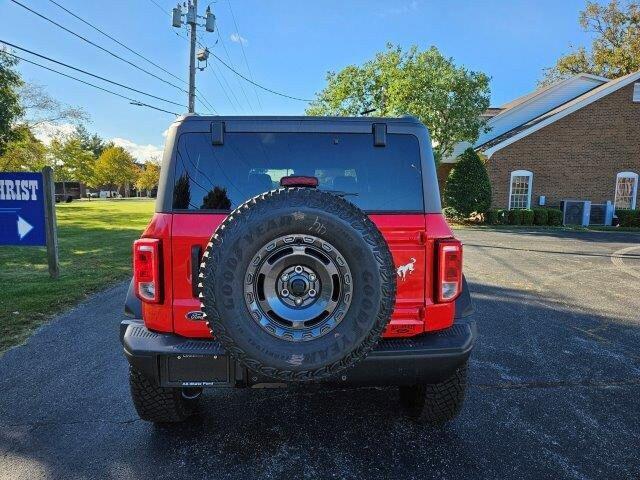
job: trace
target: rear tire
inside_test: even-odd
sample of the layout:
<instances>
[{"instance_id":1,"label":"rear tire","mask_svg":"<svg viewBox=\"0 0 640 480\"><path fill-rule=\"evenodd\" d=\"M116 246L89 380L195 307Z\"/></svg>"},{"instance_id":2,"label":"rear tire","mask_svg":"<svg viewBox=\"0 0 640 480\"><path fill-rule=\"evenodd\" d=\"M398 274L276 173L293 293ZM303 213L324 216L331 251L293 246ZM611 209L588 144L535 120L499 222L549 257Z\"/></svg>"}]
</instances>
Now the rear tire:
<instances>
[{"instance_id":1,"label":"rear tire","mask_svg":"<svg viewBox=\"0 0 640 480\"><path fill-rule=\"evenodd\" d=\"M441 426L452 420L460 413L465 397L467 381L467 362L455 371L453 375L439 383L399 387L400 401L408 416L419 423Z\"/></svg>"},{"instance_id":2,"label":"rear tire","mask_svg":"<svg viewBox=\"0 0 640 480\"><path fill-rule=\"evenodd\" d=\"M171 388L157 386L140 372L131 366L129 372L129 378L131 395L136 411L142 420L158 423L174 423L184 421L195 412L199 401L199 392L193 389Z\"/></svg>"}]
</instances>

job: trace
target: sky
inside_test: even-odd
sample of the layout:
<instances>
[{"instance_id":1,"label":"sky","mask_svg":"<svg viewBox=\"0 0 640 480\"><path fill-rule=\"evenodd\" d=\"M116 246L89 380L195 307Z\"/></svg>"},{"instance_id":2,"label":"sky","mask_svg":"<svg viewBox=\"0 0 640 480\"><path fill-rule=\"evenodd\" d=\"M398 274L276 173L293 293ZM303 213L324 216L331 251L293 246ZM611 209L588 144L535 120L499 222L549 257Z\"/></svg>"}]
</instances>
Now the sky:
<instances>
[{"instance_id":1,"label":"sky","mask_svg":"<svg viewBox=\"0 0 640 480\"><path fill-rule=\"evenodd\" d=\"M296 97L310 98L324 86L326 71L338 71L349 64L359 64L371 58L389 42L407 47L414 44L424 49L434 45L445 55L469 69L486 73L491 77L491 105L497 106L534 89L545 67L552 66L559 56L569 51L572 45L588 45L591 39L579 27L577 18L585 0L395 0L217 0L213 2L199 0L200 13L209 4L217 17L215 33L199 32L199 40L244 75L267 87ZM49 0L19 0L31 8L98 44L181 87L188 76L188 40L177 36L186 32L172 27L169 12L176 4L169 0L54 0L183 80L178 80L159 70L71 16ZM132 105L124 100L23 62L18 68L25 80L43 85L52 96L65 103L82 107L90 116L88 129L127 148L141 161L160 154L166 130L174 115ZM138 70L34 15L9 0L0 0L0 39L163 98L186 104L186 93ZM306 103L287 99L259 90L235 75L211 58L208 67L197 75L196 86L221 115L303 115ZM155 100L69 72L142 101L180 113L187 109ZM199 105L198 111L205 114L208 110ZM42 63L47 62L19 53Z\"/></svg>"}]
</instances>

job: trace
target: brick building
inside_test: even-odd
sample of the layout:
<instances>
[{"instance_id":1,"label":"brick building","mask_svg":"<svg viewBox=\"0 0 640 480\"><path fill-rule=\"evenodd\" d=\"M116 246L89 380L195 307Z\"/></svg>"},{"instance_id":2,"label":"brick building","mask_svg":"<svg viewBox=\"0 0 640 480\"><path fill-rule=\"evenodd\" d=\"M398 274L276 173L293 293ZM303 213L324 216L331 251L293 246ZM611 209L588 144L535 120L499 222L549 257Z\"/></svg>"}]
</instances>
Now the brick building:
<instances>
[{"instance_id":1,"label":"brick building","mask_svg":"<svg viewBox=\"0 0 640 480\"><path fill-rule=\"evenodd\" d=\"M536 91L491 111L488 125L492 129L482 135L473 147L487 156L487 167L492 185L494 208L530 208L544 203L549 206L557 206L563 200L589 200L595 203L610 201L618 208L638 208L638 176L640 172L640 71L615 80L610 80L590 75L579 75ZM440 171L442 179L455 163L455 157L471 145L459 144L452 156L444 160Z\"/></svg>"}]
</instances>

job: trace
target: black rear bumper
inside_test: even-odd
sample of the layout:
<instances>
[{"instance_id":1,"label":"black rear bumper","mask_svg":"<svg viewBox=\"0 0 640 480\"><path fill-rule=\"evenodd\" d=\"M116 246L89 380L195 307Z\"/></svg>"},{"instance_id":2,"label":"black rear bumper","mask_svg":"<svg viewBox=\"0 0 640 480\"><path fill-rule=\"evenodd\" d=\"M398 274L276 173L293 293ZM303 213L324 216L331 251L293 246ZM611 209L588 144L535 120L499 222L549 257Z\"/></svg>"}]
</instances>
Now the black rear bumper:
<instances>
[{"instance_id":1,"label":"black rear bumper","mask_svg":"<svg viewBox=\"0 0 640 480\"><path fill-rule=\"evenodd\" d=\"M252 386L258 384L272 384L277 381L253 373L228 357L225 351L217 341L204 339L191 339L171 334L156 333L148 330L140 320L126 320L121 323L120 337L129 363L162 386L200 386L207 387ZM354 367L343 372L331 381L351 385L408 385L438 382L448 377L462 364L467 361L474 344L477 333L475 323L471 315L457 320L453 326L445 330L411 338L383 339L366 358Z\"/></svg>"}]
</instances>

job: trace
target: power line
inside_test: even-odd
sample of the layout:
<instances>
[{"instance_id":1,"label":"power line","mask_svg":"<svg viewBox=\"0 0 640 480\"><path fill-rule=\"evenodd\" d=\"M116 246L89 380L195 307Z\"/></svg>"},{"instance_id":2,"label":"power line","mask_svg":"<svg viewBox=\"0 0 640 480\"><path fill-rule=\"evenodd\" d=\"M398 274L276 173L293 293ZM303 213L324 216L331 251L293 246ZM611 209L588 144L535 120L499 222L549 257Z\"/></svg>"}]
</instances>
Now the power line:
<instances>
[{"instance_id":1,"label":"power line","mask_svg":"<svg viewBox=\"0 0 640 480\"><path fill-rule=\"evenodd\" d=\"M67 28L42 14L39 13L16 0L11 0L11 1L37 16L47 21L73 35L116 58L151 76L181 91L186 92L183 88L167 80L162 78L132 62L116 54L81 35Z\"/></svg>"},{"instance_id":2,"label":"power line","mask_svg":"<svg viewBox=\"0 0 640 480\"><path fill-rule=\"evenodd\" d=\"M213 106L200 91L197 86L194 85L195 94L194 95L196 100L199 100L204 106L208 105L207 109L208 108L210 108L213 112L218 113L216 109ZM199 43L197 39L197 35L195 41Z\"/></svg>"},{"instance_id":3,"label":"power line","mask_svg":"<svg viewBox=\"0 0 640 480\"><path fill-rule=\"evenodd\" d=\"M222 91L229 101L232 107L237 111L235 105L231 102L227 93L223 86L220 82L214 70L212 70L213 75L215 76L219 83ZM240 108L240 103L239 103L235 94L224 76L222 77L234 98ZM178 32L174 31L174 33L180 38L189 41L187 37ZM207 48L206 45L202 44L199 40L196 40L198 44L202 49ZM196 86L196 92L199 92L198 88Z\"/></svg>"},{"instance_id":4,"label":"power line","mask_svg":"<svg viewBox=\"0 0 640 480\"><path fill-rule=\"evenodd\" d=\"M186 84L186 81L163 67L152 61L140 53L134 50L109 34L105 32L88 21L80 17L73 12L54 0L48 0L69 14L113 41L135 55L174 78Z\"/></svg>"},{"instance_id":5,"label":"power line","mask_svg":"<svg viewBox=\"0 0 640 480\"><path fill-rule=\"evenodd\" d=\"M236 20L235 15L232 8L231 1L227 0L228 5L229 7L236 32L239 38L238 39L247 69L250 78L253 80L253 76L249 64L245 51L244 46ZM254 85L254 92L260 108L262 107L257 91Z\"/></svg>"},{"instance_id":6,"label":"power line","mask_svg":"<svg viewBox=\"0 0 640 480\"><path fill-rule=\"evenodd\" d=\"M218 83L222 92L233 109L237 112L236 106L233 103L220 79L214 69L209 69L213 75ZM223 76L229 90L235 99L238 106L240 105L235 94L229 85L225 77ZM209 49L196 38L197 45L201 48L208 50Z\"/></svg>"},{"instance_id":7,"label":"power line","mask_svg":"<svg viewBox=\"0 0 640 480\"><path fill-rule=\"evenodd\" d=\"M148 0L153 4L159 9L165 13L169 15L171 15L171 14L168 10L164 10L166 9L160 5L154 0Z\"/></svg>"},{"instance_id":8,"label":"power line","mask_svg":"<svg viewBox=\"0 0 640 480\"><path fill-rule=\"evenodd\" d=\"M222 91L230 105L231 105L236 112L238 111L233 103L222 83L215 70L211 69L211 72L218 83Z\"/></svg>"},{"instance_id":9,"label":"power line","mask_svg":"<svg viewBox=\"0 0 640 480\"><path fill-rule=\"evenodd\" d=\"M140 90L114 81L101 76L59 61L49 57L24 48L1 39L0 42L13 48L22 51L65 67L115 85L135 92L161 101L183 107L184 105Z\"/></svg>"},{"instance_id":10,"label":"power line","mask_svg":"<svg viewBox=\"0 0 640 480\"><path fill-rule=\"evenodd\" d=\"M209 101L200 91L196 86L195 90L200 95L195 97L204 107L212 110L213 112L218 113L214 106ZM154 0L148 0L161 11L171 17L171 13L167 10L166 10ZM189 83L184 80L176 77L185 83ZM152 64L155 65L154 63L145 58L148 61ZM173 32L177 34L175 35L182 36L176 32ZM114 39L113 40L120 44L121 43ZM123 45L126 48L130 50L129 48ZM187 40L189 38L184 38ZM158 66L158 68L163 68ZM171 75L175 77L172 73Z\"/></svg>"},{"instance_id":11,"label":"power line","mask_svg":"<svg viewBox=\"0 0 640 480\"><path fill-rule=\"evenodd\" d=\"M235 67L228 51L221 32L220 27L218 27L217 32L219 40L223 47L227 60L231 66L235 69ZM253 111L253 108L251 103L249 100L244 88L240 79L236 77L236 81L237 81L240 88L243 96L248 105L250 110Z\"/></svg>"},{"instance_id":12,"label":"power line","mask_svg":"<svg viewBox=\"0 0 640 480\"><path fill-rule=\"evenodd\" d=\"M314 100L297 97L273 90L256 82L251 78L247 77L235 69L226 45L218 27L216 30L226 56L228 63L213 52L209 53L233 73L240 78L263 90L276 95L293 100L305 102L310 102ZM227 85L229 91L234 98L239 107L241 105L233 90L227 81L225 76L221 74L222 78ZM233 104L219 79L216 74L212 72L216 78L228 101L233 107ZM253 109L251 104L241 83L239 81L239 86L250 109ZM161 6L154 0L148 0L167 15L171 14ZM236 32L239 36L238 26L230 2L229 5L236 30ZM250 76L252 76L244 50L242 42L240 42ZM189 39L177 31L173 31L177 36L188 41ZM207 46L198 41L198 45L202 48L207 48ZM259 104L260 102L256 92L256 94Z\"/></svg>"},{"instance_id":13,"label":"power line","mask_svg":"<svg viewBox=\"0 0 640 480\"><path fill-rule=\"evenodd\" d=\"M226 63L218 56L215 53L211 52L211 55L219 61L223 65L232 72L246 81L261 89L276 95L293 100L305 102L312 102L312 99L306 99L293 96L276 91L262 85L248 78L230 66Z\"/></svg>"},{"instance_id":14,"label":"power line","mask_svg":"<svg viewBox=\"0 0 640 480\"><path fill-rule=\"evenodd\" d=\"M206 108L211 109L214 113L218 114L218 111L213 106L204 96L197 87L195 89L198 95L196 95L196 100L197 100Z\"/></svg>"},{"instance_id":15,"label":"power line","mask_svg":"<svg viewBox=\"0 0 640 480\"><path fill-rule=\"evenodd\" d=\"M229 84L226 77L220 71L220 75L224 81L232 95L238 105L238 108L242 108L235 93ZM249 101L246 93L242 87L242 83L238 79L238 84L251 111L253 111L253 107ZM224 42L220 36L220 28L215 29L218 34L218 39L222 41L222 45L226 53L227 48L225 47ZM209 48L198 40L197 40L199 48ZM179 37L189 41L189 39L183 35L181 35L177 32L173 32ZM229 57L229 53L227 51L227 58L232 66L233 63ZM235 111L236 107L232 105ZM224 92L224 86L223 89Z\"/></svg>"},{"instance_id":16,"label":"power line","mask_svg":"<svg viewBox=\"0 0 640 480\"><path fill-rule=\"evenodd\" d=\"M74 80L102 91L127 100L132 104L138 106L143 106L174 115L179 115L178 113L162 109L139 101L108 89L99 86L73 76L67 74L46 66L19 56L9 52L4 52L7 54L22 61L38 66L44 69Z\"/></svg>"},{"instance_id":17,"label":"power line","mask_svg":"<svg viewBox=\"0 0 640 480\"><path fill-rule=\"evenodd\" d=\"M82 22L100 33L140 58L174 78L186 84L186 81L163 67L154 62L142 54L134 50L114 37L88 21L82 18L56 1L54 0L48 0L78 20ZM199 100L205 107L215 112L217 111L201 92L199 92L201 97ZM160 5L153 0L149 0L164 12L170 15L168 11L164 10ZM182 107L182 104L171 102Z\"/></svg>"}]
</instances>

